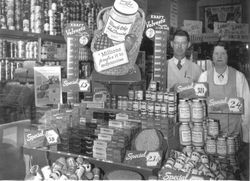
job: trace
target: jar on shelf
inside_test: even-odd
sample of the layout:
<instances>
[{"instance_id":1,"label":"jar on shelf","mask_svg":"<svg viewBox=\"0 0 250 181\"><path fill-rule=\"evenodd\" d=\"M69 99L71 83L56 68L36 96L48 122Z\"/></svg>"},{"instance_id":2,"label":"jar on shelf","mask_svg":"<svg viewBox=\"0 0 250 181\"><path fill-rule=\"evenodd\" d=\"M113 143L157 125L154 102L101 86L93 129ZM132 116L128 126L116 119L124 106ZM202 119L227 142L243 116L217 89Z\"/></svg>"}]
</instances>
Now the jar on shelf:
<instances>
[{"instance_id":1,"label":"jar on shelf","mask_svg":"<svg viewBox=\"0 0 250 181\"><path fill-rule=\"evenodd\" d=\"M202 123L194 123L194 125L192 129L192 145L198 147L202 147L204 144L204 133L202 125Z\"/></svg>"},{"instance_id":2,"label":"jar on shelf","mask_svg":"<svg viewBox=\"0 0 250 181\"><path fill-rule=\"evenodd\" d=\"M215 154L216 152L216 142L215 138L211 137L212 136L207 136L205 147L205 149L206 153L211 154Z\"/></svg>"},{"instance_id":3,"label":"jar on shelf","mask_svg":"<svg viewBox=\"0 0 250 181\"><path fill-rule=\"evenodd\" d=\"M178 107L179 121L182 122L189 122L190 120L190 109L189 105L187 101L183 99L181 99L180 98Z\"/></svg>"},{"instance_id":4,"label":"jar on shelf","mask_svg":"<svg viewBox=\"0 0 250 181\"><path fill-rule=\"evenodd\" d=\"M199 123L203 121L203 107L201 101L197 99L195 99L192 101L191 110L192 120L193 122L197 122Z\"/></svg>"},{"instance_id":5,"label":"jar on shelf","mask_svg":"<svg viewBox=\"0 0 250 181\"><path fill-rule=\"evenodd\" d=\"M217 154L222 157L226 157L227 153L227 145L226 138L224 137L219 137L218 136L216 145L217 149Z\"/></svg>"},{"instance_id":6,"label":"jar on shelf","mask_svg":"<svg viewBox=\"0 0 250 181\"><path fill-rule=\"evenodd\" d=\"M188 123L185 122L181 124L179 128L179 132L180 142L181 145L186 146L191 145L191 140L192 142L191 135L191 130L188 124Z\"/></svg>"},{"instance_id":7,"label":"jar on shelf","mask_svg":"<svg viewBox=\"0 0 250 181\"><path fill-rule=\"evenodd\" d=\"M213 137L217 137L219 133L219 121L217 120L212 119L208 119L208 135L209 135Z\"/></svg>"}]
</instances>

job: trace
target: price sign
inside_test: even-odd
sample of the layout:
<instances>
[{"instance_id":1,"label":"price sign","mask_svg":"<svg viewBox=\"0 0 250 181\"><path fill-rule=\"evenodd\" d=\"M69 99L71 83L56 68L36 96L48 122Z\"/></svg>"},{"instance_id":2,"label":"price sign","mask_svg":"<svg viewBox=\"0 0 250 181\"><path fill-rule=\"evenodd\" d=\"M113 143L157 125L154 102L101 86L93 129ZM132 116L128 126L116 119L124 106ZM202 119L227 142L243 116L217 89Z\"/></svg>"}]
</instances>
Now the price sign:
<instances>
[{"instance_id":1,"label":"price sign","mask_svg":"<svg viewBox=\"0 0 250 181\"><path fill-rule=\"evenodd\" d=\"M158 165L161 160L161 156L160 156L159 152L149 152L146 157L146 165L150 167L154 167Z\"/></svg>"},{"instance_id":2,"label":"price sign","mask_svg":"<svg viewBox=\"0 0 250 181\"><path fill-rule=\"evenodd\" d=\"M242 101L244 100L237 98L230 98L228 102L229 111L235 113L241 113L243 110L243 103Z\"/></svg>"},{"instance_id":3,"label":"price sign","mask_svg":"<svg viewBox=\"0 0 250 181\"><path fill-rule=\"evenodd\" d=\"M59 136L57 131L53 129L49 129L51 130L47 130L45 133L45 135L48 145L53 145L59 143Z\"/></svg>"},{"instance_id":4,"label":"price sign","mask_svg":"<svg viewBox=\"0 0 250 181\"><path fill-rule=\"evenodd\" d=\"M199 97L205 97L205 96L207 93L207 86L206 88L205 84L201 83L196 83L194 86L195 94Z\"/></svg>"}]
</instances>

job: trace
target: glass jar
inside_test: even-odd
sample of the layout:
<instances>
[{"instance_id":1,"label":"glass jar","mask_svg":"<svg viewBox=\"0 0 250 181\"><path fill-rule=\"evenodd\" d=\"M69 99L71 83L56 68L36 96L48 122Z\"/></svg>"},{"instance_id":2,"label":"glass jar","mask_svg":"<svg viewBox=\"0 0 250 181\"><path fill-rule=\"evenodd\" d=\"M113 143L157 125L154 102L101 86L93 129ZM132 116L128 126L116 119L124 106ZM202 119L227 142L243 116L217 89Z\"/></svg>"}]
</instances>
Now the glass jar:
<instances>
[{"instance_id":1,"label":"glass jar","mask_svg":"<svg viewBox=\"0 0 250 181\"><path fill-rule=\"evenodd\" d=\"M216 141L213 137L209 136L208 136L206 140L206 144L205 149L208 154L215 154L216 152Z\"/></svg>"},{"instance_id":2,"label":"glass jar","mask_svg":"<svg viewBox=\"0 0 250 181\"><path fill-rule=\"evenodd\" d=\"M225 157L227 154L227 145L226 138L224 137L218 137L217 140L217 145L216 143L217 149L217 154L220 156Z\"/></svg>"},{"instance_id":3,"label":"glass jar","mask_svg":"<svg viewBox=\"0 0 250 181\"><path fill-rule=\"evenodd\" d=\"M208 121L208 135L212 136L213 137L217 137L219 133L219 121L218 120L210 119Z\"/></svg>"},{"instance_id":4,"label":"glass jar","mask_svg":"<svg viewBox=\"0 0 250 181\"><path fill-rule=\"evenodd\" d=\"M188 124L188 123L185 122L181 124L179 130L180 144L186 146L191 145L191 130Z\"/></svg>"},{"instance_id":5,"label":"glass jar","mask_svg":"<svg viewBox=\"0 0 250 181\"><path fill-rule=\"evenodd\" d=\"M124 41L127 34L129 34L131 28L135 20L137 11L138 11L138 5L135 1L131 0L115 0L114 4L110 11L108 20L105 27L104 32L109 38L118 43Z\"/></svg>"},{"instance_id":6,"label":"glass jar","mask_svg":"<svg viewBox=\"0 0 250 181\"><path fill-rule=\"evenodd\" d=\"M183 99L181 99L180 98L178 107L179 121L182 122L189 122L190 120L190 109L189 105L187 101Z\"/></svg>"},{"instance_id":7,"label":"glass jar","mask_svg":"<svg viewBox=\"0 0 250 181\"><path fill-rule=\"evenodd\" d=\"M204 133L202 125L202 123L194 123L194 125L192 129L192 145L198 147L200 147L204 145Z\"/></svg>"},{"instance_id":8,"label":"glass jar","mask_svg":"<svg viewBox=\"0 0 250 181\"><path fill-rule=\"evenodd\" d=\"M202 122L203 120L203 113L204 115L203 111L203 107L201 101L197 99L194 99L192 102L191 109L192 121L195 122Z\"/></svg>"}]
</instances>

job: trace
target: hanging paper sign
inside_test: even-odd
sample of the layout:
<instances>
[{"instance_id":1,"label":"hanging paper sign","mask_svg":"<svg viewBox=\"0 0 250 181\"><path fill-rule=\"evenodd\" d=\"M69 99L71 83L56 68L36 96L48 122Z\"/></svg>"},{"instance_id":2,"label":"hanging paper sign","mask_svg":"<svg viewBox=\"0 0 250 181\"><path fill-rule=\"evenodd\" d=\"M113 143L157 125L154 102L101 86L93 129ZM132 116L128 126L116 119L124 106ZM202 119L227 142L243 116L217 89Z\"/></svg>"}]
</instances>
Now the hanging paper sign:
<instances>
[{"instance_id":1,"label":"hanging paper sign","mask_svg":"<svg viewBox=\"0 0 250 181\"><path fill-rule=\"evenodd\" d=\"M114 46L101 50L97 51L93 53L93 57L95 61L95 68L97 72L101 72L101 71L105 70L121 65L125 64L129 62L128 59L124 43L120 43L120 44Z\"/></svg>"},{"instance_id":2,"label":"hanging paper sign","mask_svg":"<svg viewBox=\"0 0 250 181\"><path fill-rule=\"evenodd\" d=\"M27 147L33 148L34 146L34 148L41 147L45 146L45 131L43 130L31 130L27 132L25 132L24 139L24 145Z\"/></svg>"},{"instance_id":3,"label":"hanging paper sign","mask_svg":"<svg viewBox=\"0 0 250 181\"><path fill-rule=\"evenodd\" d=\"M73 79L69 80L67 79L63 79L62 82L62 88L63 92L90 92L91 90L91 85L90 80L86 79Z\"/></svg>"},{"instance_id":4,"label":"hanging paper sign","mask_svg":"<svg viewBox=\"0 0 250 181\"><path fill-rule=\"evenodd\" d=\"M147 15L146 22L146 29L145 33L147 37L151 39L154 38L155 34L155 30L167 30L165 31L169 30L169 26L167 25L166 18L164 15L157 13L156 14L152 14L148 16Z\"/></svg>"},{"instance_id":5,"label":"hanging paper sign","mask_svg":"<svg viewBox=\"0 0 250 181\"><path fill-rule=\"evenodd\" d=\"M174 88L177 93L179 93L179 98L189 98L187 99L196 98L203 98L208 96L208 84L206 83L189 83L187 84L179 84L174 87L176 88Z\"/></svg>"},{"instance_id":6,"label":"hanging paper sign","mask_svg":"<svg viewBox=\"0 0 250 181\"><path fill-rule=\"evenodd\" d=\"M243 98L235 97L231 98L225 97L226 98L218 99L208 99L207 103L208 109L208 113L224 113L239 114L243 114L244 112L244 100Z\"/></svg>"},{"instance_id":7,"label":"hanging paper sign","mask_svg":"<svg viewBox=\"0 0 250 181\"><path fill-rule=\"evenodd\" d=\"M126 155L124 161L124 163L137 166L146 167L154 168L158 168L161 166L162 158L162 151L132 151L128 150L127 152L126 150Z\"/></svg>"},{"instance_id":8,"label":"hanging paper sign","mask_svg":"<svg viewBox=\"0 0 250 181\"><path fill-rule=\"evenodd\" d=\"M54 145L60 143L59 135L57 130L53 129L49 129L45 131L45 136L47 144L48 145Z\"/></svg>"},{"instance_id":9,"label":"hanging paper sign","mask_svg":"<svg viewBox=\"0 0 250 181\"><path fill-rule=\"evenodd\" d=\"M90 39L90 31L88 27L88 26L85 25L85 23L77 21L73 21L73 22L68 23L64 31L64 36L66 40L68 36L69 37L78 37L79 41L76 43L79 43L79 45L83 45L83 46L87 45Z\"/></svg>"}]
</instances>

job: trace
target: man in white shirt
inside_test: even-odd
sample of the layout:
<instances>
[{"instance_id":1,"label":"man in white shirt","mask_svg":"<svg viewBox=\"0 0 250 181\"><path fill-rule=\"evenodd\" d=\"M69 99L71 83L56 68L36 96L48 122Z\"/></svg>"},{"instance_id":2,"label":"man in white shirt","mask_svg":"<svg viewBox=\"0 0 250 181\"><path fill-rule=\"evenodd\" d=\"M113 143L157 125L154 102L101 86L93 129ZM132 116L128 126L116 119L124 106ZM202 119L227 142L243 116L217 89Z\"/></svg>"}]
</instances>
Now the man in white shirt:
<instances>
[{"instance_id":1,"label":"man in white shirt","mask_svg":"<svg viewBox=\"0 0 250 181\"><path fill-rule=\"evenodd\" d=\"M191 83L198 80L199 77L201 73L202 72L200 67L195 63L186 58L186 52L190 46L191 45L190 40L189 34L186 31L182 30L178 30L174 33L173 38L174 39L170 42L173 49L173 58L169 59L166 63L165 66L167 63L167 88L171 88L175 86L176 84Z\"/></svg>"},{"instance_id":2,"label":"man in white shirt","mask_svg":"<svg viewBox=\"0 0 250 181\"><path fill-rule=\"evenodd\" d=\"M232 134L242 133L243 142L249 143L249 134L250 112L250 95L249 86L244 74L231 67L227 65L228 60L228 56L226 48L223 43L218 43L213 50L213 67L210 69L202 73L199 78L199 82L208 82L209 86L209 98L220 99L227 97L242 97L244 100L244 115L237 115L229 114L231 115L215 114L208 114L209 118L219 119L220 121L221 130L226 133Z\"/></svg>"}]
</instances>

